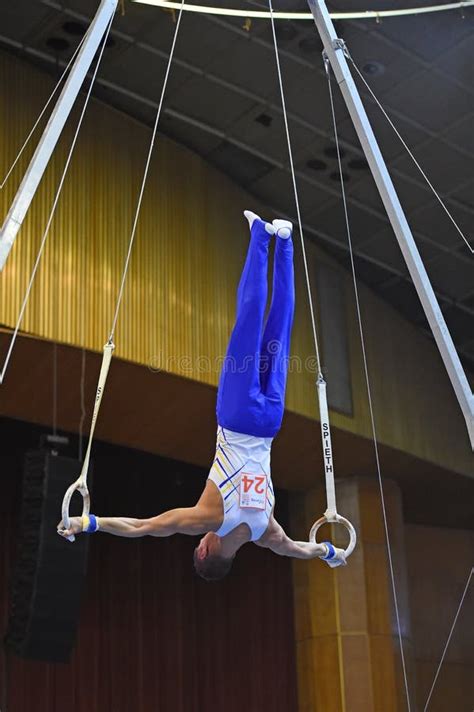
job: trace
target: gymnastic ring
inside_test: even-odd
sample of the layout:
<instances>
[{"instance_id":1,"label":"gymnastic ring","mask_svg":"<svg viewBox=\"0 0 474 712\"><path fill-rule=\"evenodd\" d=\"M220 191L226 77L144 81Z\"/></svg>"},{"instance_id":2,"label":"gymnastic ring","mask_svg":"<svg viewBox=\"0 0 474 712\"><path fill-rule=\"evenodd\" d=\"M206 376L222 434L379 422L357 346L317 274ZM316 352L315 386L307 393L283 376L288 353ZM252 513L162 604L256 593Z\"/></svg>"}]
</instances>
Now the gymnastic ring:
<instances>
[{"instance_id":1,"label":"gymnastic ring","mask_svg":"<svg viewBox=\"0 0 474 712\"><path fill-rule=\"evenodd\" d=\"M315 522L310 530L309 539L311 543L317 543L316 538L317 532L321 526L327 523L335 523L344 525L350 534L350 541L348 546L344 551L347 559L354 551L357 541L357 536L356 531L352 524L345 518L338 514L328 517L325 515Z\"/></svg>"},{"instance_id":2,"label":"gymnastic ring","mask_svg":"<svg viewBox=\"0 0 474 712\"><path fill-rule=\"evenodd\" d=\"M89 515L90 509L90 495L86 484L79 479L72 484L67 490L64 496L62 504L62 519L65 529L69 529L71 524L70 520L69 511L70 504L73 494L77 491L80 493L83 499L83 505L82 516L86 516ZM75 540L75 535L66 538L73 543Z\"/></svg>"}]
</instances>

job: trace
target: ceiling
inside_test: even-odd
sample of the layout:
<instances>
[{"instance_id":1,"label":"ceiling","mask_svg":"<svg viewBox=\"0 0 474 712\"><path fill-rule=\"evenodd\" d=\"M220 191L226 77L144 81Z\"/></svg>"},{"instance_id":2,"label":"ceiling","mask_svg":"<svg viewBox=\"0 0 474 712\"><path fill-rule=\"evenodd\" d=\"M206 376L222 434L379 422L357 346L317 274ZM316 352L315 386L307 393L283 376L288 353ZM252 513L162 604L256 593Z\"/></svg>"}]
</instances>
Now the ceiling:
<instances>
[{"instance_id":1,"label":"ceiling","mask_svg":"<svg viewBox=\"0 0 474 712\"><path fill-rule=\"evenodd\" d=\"M162 132L191 148L274 209L294 217L295 213L271 31L267 20L253 21L248 28L242 20L186 13L183 17L160 126ZM392 19L338 22L336 31L346 42L355 61L473 245L474 185L474 7L458 11ZM340 195L327 84L321 57L322 46L313 22L279 22L277 28L302 216L306 235L348 268L350 264ZM363 99L454 341L465 366L474 373L474 258L425 183L403 147L359 83ZM429 336L428 326L396 241L339 93L334 87L358 277ZM175 26L173 13L125 0L115 19L93 95L147 124L153 124ZM17 0L2 4L0 11L0 47L22 56L58 77L99 5L99 0ZM327 4L331 10L389 9L399 5L398 0L338 0ZM275 0L274 9L307 10L306 0ZM245 0L218 0L222 6L254 9L267 4ZM428 0L406 0L402 6L426 5Z\"/></svg>"}]
</instances>

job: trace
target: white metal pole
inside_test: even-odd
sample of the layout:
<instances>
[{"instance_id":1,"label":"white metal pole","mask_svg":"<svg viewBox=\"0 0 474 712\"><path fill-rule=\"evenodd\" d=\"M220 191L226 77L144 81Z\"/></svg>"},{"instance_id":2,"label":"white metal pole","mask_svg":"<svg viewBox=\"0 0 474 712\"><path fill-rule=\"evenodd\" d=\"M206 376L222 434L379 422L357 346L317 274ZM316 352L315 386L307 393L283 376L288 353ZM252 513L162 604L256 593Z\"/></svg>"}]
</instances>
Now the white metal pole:
<instances>
[{"instance_id":1,"label":"white metal pole","mask_svg":"<svg viewBox=\"0 0 474 712\"><path fill-rule=\"evenodd\" d=\"M3 268L18 232L31 203L85 78L108 25L116 9L118 0L102 0L94 19L91 24L84 42L42 136L19 188L0 232L0 272Z\"/></svg>"},{"instance_id":2,"label":"white metal pole","mask_svg":"<svg viewBox=\"0 0 474 712\"><path fill-rule=\"evenodd\" d=\"M466 422L471 445L474 450L474 397L438 303L412 234L358 92L345 57L344 45L337 36L333 23L323 0L307 0L325 49L360 141L409 271L446 368Z\"/></svg>"}]
</instances>

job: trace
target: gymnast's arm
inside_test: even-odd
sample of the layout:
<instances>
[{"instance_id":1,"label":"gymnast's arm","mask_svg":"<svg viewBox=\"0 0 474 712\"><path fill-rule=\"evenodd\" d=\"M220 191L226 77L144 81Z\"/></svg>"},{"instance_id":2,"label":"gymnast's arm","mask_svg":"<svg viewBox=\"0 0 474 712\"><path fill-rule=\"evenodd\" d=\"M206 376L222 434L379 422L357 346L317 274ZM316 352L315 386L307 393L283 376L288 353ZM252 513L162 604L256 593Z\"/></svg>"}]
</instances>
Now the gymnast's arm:
<instances>
[{"instance_id":1,"label":"gymnast's arm","mask_svg":"<svg viewBox=\"0 0 474 712\"><path fill-rule=\"evenodd\" d=\"M308 542L295 541L288 537L284 530L272 516L269 522L269 526L263 536L255 543L261 547L268 548L278 555L301 559L307 559L322 558L326 556L328 552L328 547L324 544L319 544Z\"/></svg>"},{"instance_id":2,"label":"gymnast's arm","mask_svg":"<svg viewBox=\"0 0 474 712\"><path fill-rule=\"evenodd\" d=\"M136 538L145 536L168 537L178 533L192 535L202 534L208 531L209 518L205 509L197 505L193 507L174 509L148 519L140 519L121 517L98 517L99 530L116 536L130 538ZM65 537L82 533L83 522L81 517L71 517L71 529L65 529L61 521L58 527L58 533Z\"/></svg>"}]
</instances>

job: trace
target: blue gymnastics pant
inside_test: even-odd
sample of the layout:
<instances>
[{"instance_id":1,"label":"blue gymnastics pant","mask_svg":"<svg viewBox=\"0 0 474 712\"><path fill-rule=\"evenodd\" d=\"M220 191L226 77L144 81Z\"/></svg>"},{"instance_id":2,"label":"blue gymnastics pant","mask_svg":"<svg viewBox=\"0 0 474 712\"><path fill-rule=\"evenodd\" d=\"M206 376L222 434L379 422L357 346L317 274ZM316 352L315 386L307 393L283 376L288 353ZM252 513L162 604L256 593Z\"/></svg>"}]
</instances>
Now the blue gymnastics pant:
<instances>
[{"instance_id":1,"label":"blue gymnastics pant","mask_svg":"<svg viewBox=\"0 0 474 712\"><path fill-rule=\"evenodd\" d=\"M252 225L250 243L237 294L237 315L220 378L217 401L217 421L220 426L238 432L260 437L274 437L280 429L284 411L285 396L295 299L294 285L293 240L270 236L266 231L264 222L256 219ZM275 249L272 299L267 319L264 323L268 289L268 268L269 246L272 239L276 242Z\"/></svg>"}]
</instances>

